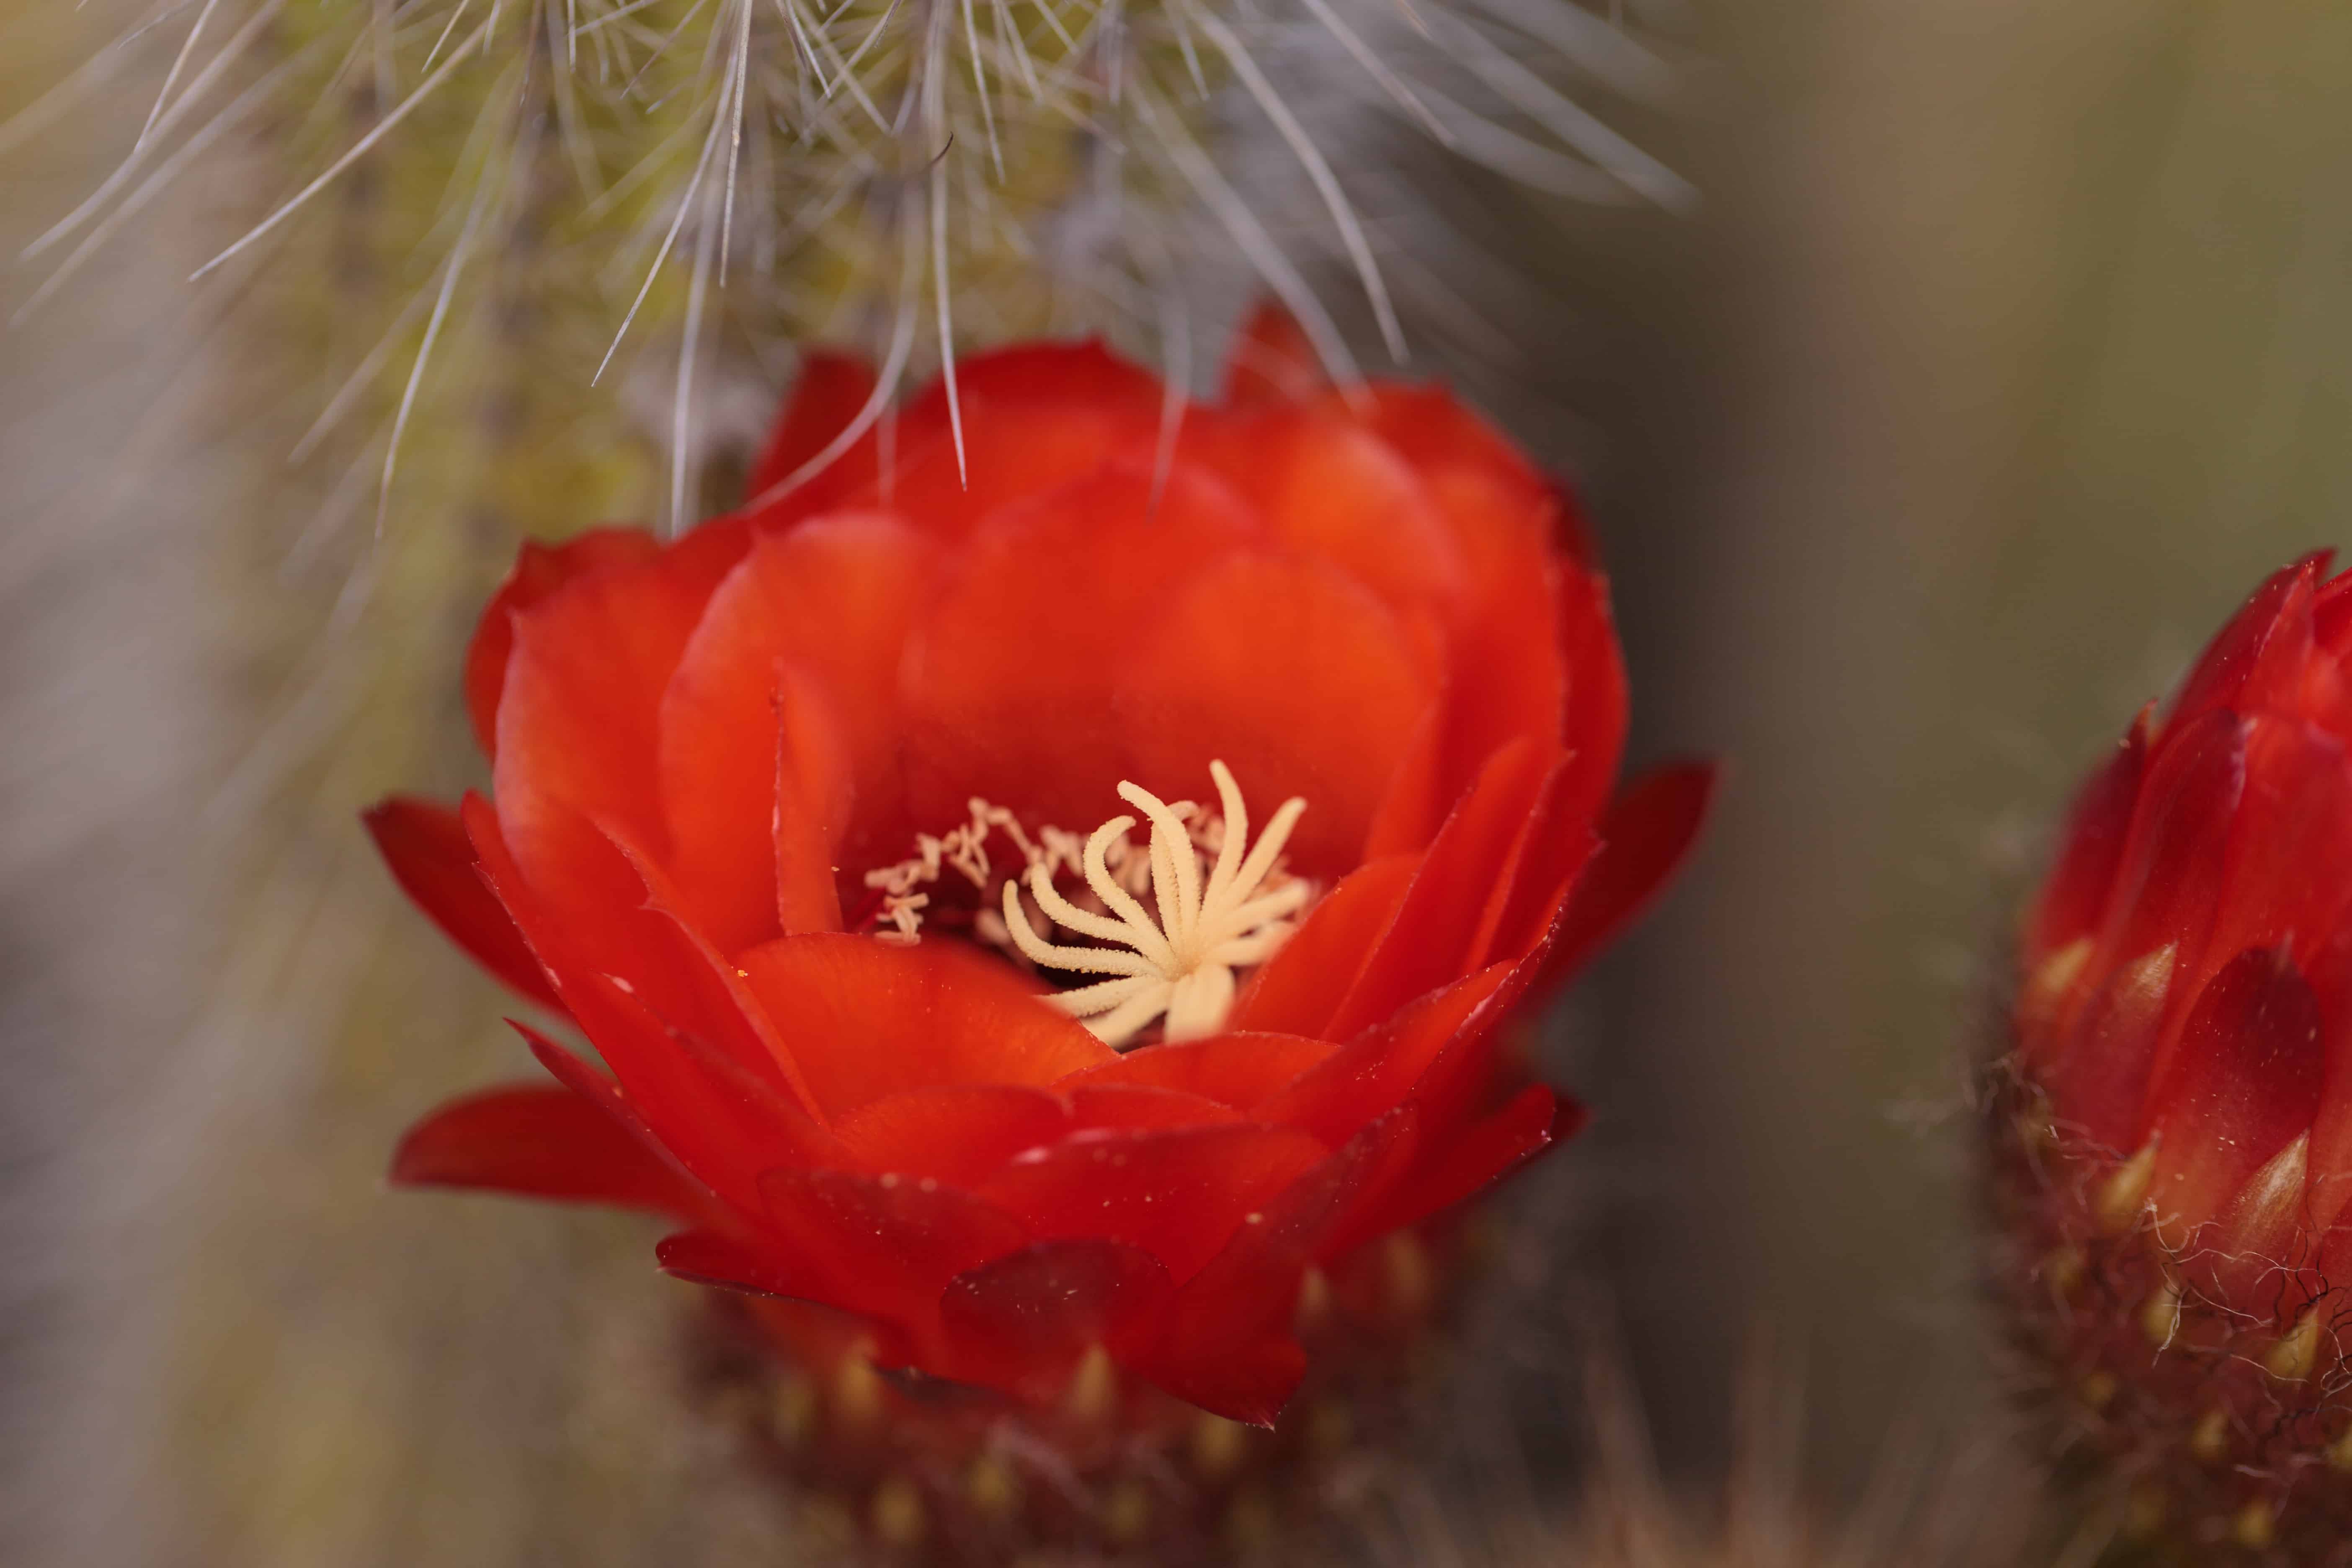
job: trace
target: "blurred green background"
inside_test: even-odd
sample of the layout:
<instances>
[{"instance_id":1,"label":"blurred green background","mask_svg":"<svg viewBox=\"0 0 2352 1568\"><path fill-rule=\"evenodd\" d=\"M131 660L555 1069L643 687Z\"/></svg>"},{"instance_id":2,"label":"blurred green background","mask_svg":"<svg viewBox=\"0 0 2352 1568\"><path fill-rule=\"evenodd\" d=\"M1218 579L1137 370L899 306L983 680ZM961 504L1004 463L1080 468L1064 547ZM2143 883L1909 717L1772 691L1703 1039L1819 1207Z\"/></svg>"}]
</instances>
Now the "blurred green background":
<instances>
[{"instance_id":1,"label":"blurred green background","mask_svg":"<svg viewBox=\"0 0 2352 1568\"><path fill-rule=\"evenodd\" d=\"M1580 994L1562 1060L1602 1115L1593 1136L1545 1170L1524 1214L1579 1214L1568 1272L1605 1284L1671 1476L1706 1489L1728 1458L1736 1374L1760 1329L1806 1394L1810 1485L1832 1502L1862 1486L1904 1420L1958 1429L1998 1400L1976 1316L1963 1068L1996 986L2007 906L2070 779L2270 567L2342 536L2352 475L2352 8L2313 2L1815 0L1700 8L1690 31L1706 58L1649 143L1706 193L1680 219L1553 205L1416 155L1433 208L1497 251L1529 290L1508 304L1512 353L1459 368L1538 450L1580 468L1606 547L1636 681L1636 755L1706 751L1727 760L1722 814L1674 899ZM331 594L255 568L247 522L314 503L274 466L283 420L142 416L167 385L241 387L255 358L188 318L182 279L245 194L208 184L177 194L142 240L117 249L0 345L0 984L5 1130L5 1556L35 1563L754 1562L776 1519L671 1404L659 1365L676 1304L630 1222L380 1194L375 1173L399 1126L440 1092L520 1064L480 990L374 879L347 812L382 789L466 777L446 666L374 668L336 764L228 811L280 684ZM0 252L12 253L90 187L137 126L133 110L0 150ZM0 23L0 116L31 100L121 24L123 10L21 0ZM408 568L466 582L442 613L466 615L520 523L502 514ZM369 645L379 662L451 635L419 609ZM16 309L42 272L0 275L0 308Z\"/></svg>"}]
</instances>

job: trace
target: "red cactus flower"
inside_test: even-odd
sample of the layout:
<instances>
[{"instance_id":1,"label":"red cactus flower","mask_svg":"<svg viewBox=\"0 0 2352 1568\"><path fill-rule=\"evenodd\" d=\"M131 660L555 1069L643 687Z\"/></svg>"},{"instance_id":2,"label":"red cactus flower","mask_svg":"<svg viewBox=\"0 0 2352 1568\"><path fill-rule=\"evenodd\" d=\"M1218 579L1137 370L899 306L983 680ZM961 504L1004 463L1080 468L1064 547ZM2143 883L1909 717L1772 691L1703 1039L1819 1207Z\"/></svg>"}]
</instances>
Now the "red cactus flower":
<instances>
[{"instance_id":1,"label":"red cactus flower","mask_svg":"<svg viewBox=\"0 0 2352 1568\"><path fill-rule=\"evenodd\" d=\"M2023 1100L2010 1097L2009 1214L2025 1245L2011 1291L2035 1340L2054 1357L2124 1475L2189 1526L2257 1547L2333 1510L2336 1534L2352 1517L2351 1446L2334 1468L2311 1462L2352 1434L2335 1323L2352 1268L2352 578L2327 579L2322 553L2272 576L2203 653L2166 711L2147 710L2081 791L2022 936L2014 1040Z\"/></svg>"},{"instance_id":2,"label":"red cactus flower","mask_svg":"<svg viewBox=\"0 0 2352 1568\"><path fill-rule=\"evenodd\" d=\"M1667 769L1612 801L1626 694L1604 594L1559 492L1443 391L1389 384L1330 389L1270 318L1251 333L1221 405L1192 405L1097 346L1022 346L961 364L958 416L935 385L879 429L852 435L874 378L849 360L813 361L753 479L754 504L667 543L620 529L527 550L476 633L466 691L495 790L456 809L394 798L368 820L402 886L485 967L580 1030L611 1071L519 1025L556 1085L500 1088L441 1108L407 1135L395 1179L646 1207L684 1224L658 1250L672 1274L847 1313L880 1363L1045 1401L1092 1357L1215 1413L1267 1422L1302 1375L1293 1307L1307 1270L1473 1194L1565 1133L1575 1109L1502 1061L1499 1026L1627 920L1683 852L1707 793L1704 769Z\"/></svg>"}]
</instances>

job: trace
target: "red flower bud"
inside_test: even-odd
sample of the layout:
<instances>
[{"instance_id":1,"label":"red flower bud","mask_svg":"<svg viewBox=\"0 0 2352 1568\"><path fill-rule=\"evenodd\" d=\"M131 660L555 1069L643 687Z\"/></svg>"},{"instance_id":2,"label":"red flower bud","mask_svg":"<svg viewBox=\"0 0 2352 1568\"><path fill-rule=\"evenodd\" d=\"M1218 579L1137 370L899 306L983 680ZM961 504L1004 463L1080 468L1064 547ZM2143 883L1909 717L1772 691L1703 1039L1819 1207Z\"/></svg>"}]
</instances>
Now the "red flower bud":
<instances>
[{"instance_id":1,"label":"red flower bud","mask_svg":"<svg viewBox=\"0 0 2352 1568\"><path fill-rule=\"evenodd\" d=\"M1707 793L1705 769L1670 768L1611 801L1626 706L1603 584L1572 547L1559 491L1444 392L1383 384L1332 390L1271 320L1251 334L1223 404L1191 405L1096 346L1018 347L962 364L959 426L940 387L859 434L873 378L846 360L813 363L753 479L754 504L669 543L616 529L526 552L476 634L467 693L496 790L458 808L388 801L370 823L402 885L485 966L584 1036L611 1075L547 1032L523 1030L555 1083L496 1089L441 1109L408 1134L395 1178L650 1208L678 1222L658 1256L670 1273L758 1298L757 1318L830 1392L835 1461L884 1416L982 1431L1010 1408L1066 1446L1216 1416L1272 1423L1328 1331L1427 1297L1423 1255L1374 1247L1476 1193L1571 1130L1579 1111L1510 1066L1506 1026L1642 905L1686 847ZM898 1531L923 1500L890 1493Z\"/></svg>"},{"instance_id":2,"label":"red flower bud","mask_svg":"<svg viewBox=\"0 0 2352 1568\"><path fill-rule=\"evenodd\" d=\"M2270 578L2203 653L2166 710L2147 710L2080 791L2021 937L2011 1057L1995 1102L2000 1201L2011 1251L2000 1272L2005 1295L2036 1355L2057 1373L2070 1426L2099 1454L2146 1531L2197 1549L2294 1547L2352 1531L2352 1407L2337 1322L2352 1285L2352 577L2327 579L2322 553Z\"/></svg>"}]
</instances>

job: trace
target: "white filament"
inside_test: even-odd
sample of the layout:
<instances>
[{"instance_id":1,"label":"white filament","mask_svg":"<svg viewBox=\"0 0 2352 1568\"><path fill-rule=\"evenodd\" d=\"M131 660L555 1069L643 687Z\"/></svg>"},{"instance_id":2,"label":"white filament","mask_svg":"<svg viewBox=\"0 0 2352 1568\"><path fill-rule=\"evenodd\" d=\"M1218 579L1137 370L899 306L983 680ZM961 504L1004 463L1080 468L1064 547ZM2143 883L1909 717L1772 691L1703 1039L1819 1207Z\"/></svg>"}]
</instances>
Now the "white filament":
<instances>
[{"instance_id":1,"label":"white filament","mask_svg":"<svg viewBox=\"0 0 2352 1568\"><path fill-rule=\"evenodd\" d=\"M1123 1047L1154 1020L1165 1016L1164 1038L1178 1041L1214 1034L1223 1025L1235 995L1234 970L1265 962L1291 933L1289 919L1308 899L1312 884L1295 879L1261 893L1307 803L1294 796L1280 807L1255 845L1244 850L1248 826L1245 804L1229 769L1216 760L1209 765L1221 797L1225 833L1203 887L1191 836L1173 807L1129 781L1119 784L1118 793L1150 820L1150 883L1158 921L1113 877L1107 864L1107 850L1136 823L1131 816L1115 817L1090 835L1084 852L1083 876L1108 915L1079 909L1056 891L1045 867L1031 868L1028 889L1044 913L1062 927L1117 946L1080 947L1049 943L1034 930L1013 881L1005 885L1003 916L1013 943L1040 967L1112 977L1047 997L1110 1045Z\"/></svg>"}]
</instances>

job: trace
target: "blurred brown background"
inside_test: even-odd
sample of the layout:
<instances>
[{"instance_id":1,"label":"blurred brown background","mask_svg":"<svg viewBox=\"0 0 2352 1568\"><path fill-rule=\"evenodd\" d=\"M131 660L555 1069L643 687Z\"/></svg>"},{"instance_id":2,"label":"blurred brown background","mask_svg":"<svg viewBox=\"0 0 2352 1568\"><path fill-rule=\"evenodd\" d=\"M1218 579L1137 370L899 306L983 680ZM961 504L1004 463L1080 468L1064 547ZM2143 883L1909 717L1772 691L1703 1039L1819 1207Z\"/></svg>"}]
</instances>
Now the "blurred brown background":
<instances>
[{"instance_id":1,"label":"blurred brown background","mask_svg":"<svg viewBox=\"0 0 2352 1568\"><path fill-rule=\"evenodd\" d=\"M1810 0L1701 9L1693 30L1711 61L1650 143L1706 193L1688 219L1551 205L1459 171L1430 174L1437 208L1504 257L1548 306L1512 306L1516 356L1465 369L1538 448L1580 466L1613 572L1636 681L1637 753L1718 752L1730 778L1715 831L1668 907L1580 994L1563 1058L1603 1119L1518 1207L1576 1220L1561 1275L1606 1282L1670 1472L1706 1488L1727 1455L1735 1373L1759 1327L1807 1391L1809 1475L1825 1500L1851 1494L1906 1417L1955 1427L1993 1399L1974 1324L1961 1069L2011 889L2069 779L2269 567L2343 533L2352 475L2352 9L2304 3ZM448 692L383 721L402 737L306 780L299 818L237 796L278 688L257 679L253 626L280 610L219 521L274 504L268 453L239 449L237 420L142 416L168 384L244 374L245 362L188 321L181 283L233 193L196 188L0 344L0 1062L4 1556L39 1564L742 1562L775 1522L667 1405L659 1366L675 1302L628 1222L380 1194L374 1173L401 1123L442 1091L519 1065L482 991L376 885L347 810L394 784L443 788L466 777ZM91 187L136 127L134 111L0 150L0 251L11 253ZM0 23L0 115L30 100L122 23L123 9L21 0ZM0 277L0 307L16 310L43 273ZM448 570L492 573L488 543Z\"/></svg>"}]
</instances>

